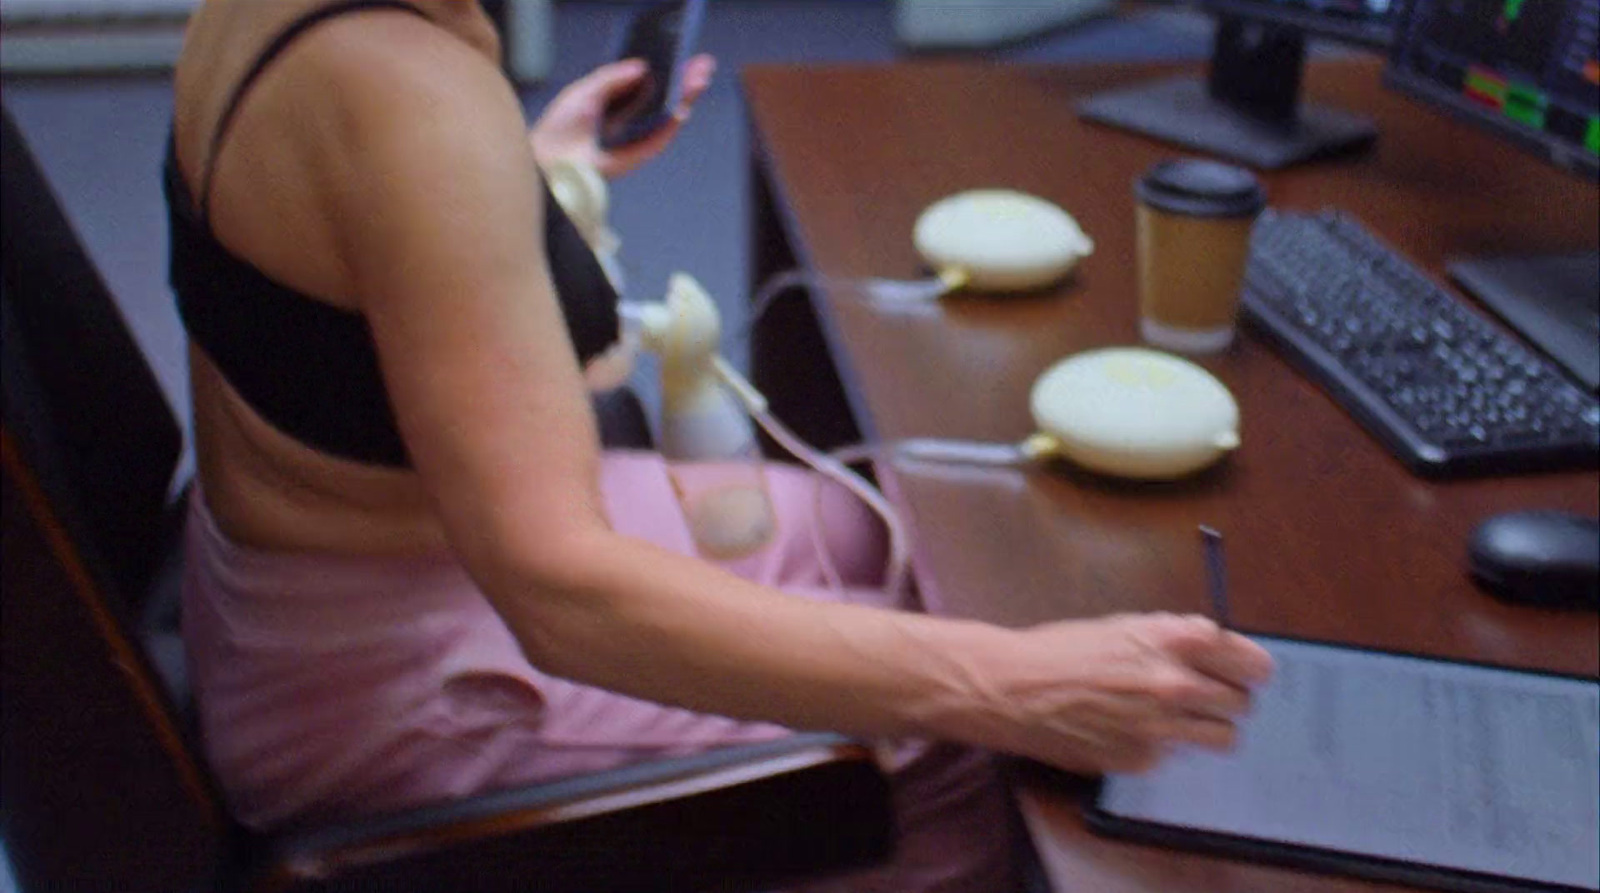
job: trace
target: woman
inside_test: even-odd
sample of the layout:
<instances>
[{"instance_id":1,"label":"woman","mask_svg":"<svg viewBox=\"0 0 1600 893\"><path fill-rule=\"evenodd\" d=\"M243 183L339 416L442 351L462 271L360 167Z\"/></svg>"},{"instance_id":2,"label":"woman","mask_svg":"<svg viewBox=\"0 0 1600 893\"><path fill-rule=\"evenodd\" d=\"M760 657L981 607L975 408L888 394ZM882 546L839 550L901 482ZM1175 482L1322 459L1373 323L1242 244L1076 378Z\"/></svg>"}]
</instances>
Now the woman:
<instances>
[{"instance_id":1,"label":"woman","mask_svg":"<svg viewBox=\"0 0 1600 893\"><path fill-rule=\"evenodd\" d=\"M602 152L594 140L599 108L644 74L636 62L604 67L561 94L528 135L515 93L500 72L497 35L478 4L461 0L209 0L195 15L175 77L176 109L167 181L172 208L174 282L189 335L199 484L189 525L185 623L204 736L214 765L240 820L261 827L308 817L387 809L809 727L883 739L951 742L1020 754L1074 771L1144 769L1175 743L1227 748L1251 687L1271 673L1265 652L1199 618L1124 616L1015 631L891 610L865 585L876 560L876 532L859 508L832 497L826 523L854 587L842 601L821 586L805 535L786 536L751 558L719 565L695 558L659 458L600 451L581 366L616 337L612 295L541 182L539 164L575 157L614 177L658 153L681 121L626 152ZM980 751L908 742L896 751L897 800L905 842L893 866L845 882L849 889L1014 890L1004 800ZM810 484L799 471L772 471L781 529L805 531ZM691 100L709 84L711 61L697 59L688 78Z\"/></svg>"}]
</instances>

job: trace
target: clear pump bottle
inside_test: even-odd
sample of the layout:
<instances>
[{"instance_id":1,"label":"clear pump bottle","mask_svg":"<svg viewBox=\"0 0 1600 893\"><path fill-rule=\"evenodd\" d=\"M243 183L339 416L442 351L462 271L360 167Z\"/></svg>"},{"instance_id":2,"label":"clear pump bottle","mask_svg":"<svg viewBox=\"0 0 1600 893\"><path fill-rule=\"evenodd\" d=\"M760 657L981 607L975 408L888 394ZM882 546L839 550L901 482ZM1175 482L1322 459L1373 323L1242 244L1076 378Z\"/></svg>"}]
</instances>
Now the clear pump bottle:
<instances>
[{"instance_id":1,"label":"clear pump bottle","mask_svg":"<svg viewBox=\"0 0 1600 893\"><path fill-rule=\"evenodd\" d=\"M660 452L668 460L673 486L698 551L705 557L723 561L748 555L769 543L777 528L762 457L751 418L719 374L720 317L713 302L693 278L679 273L671 278L665 302L658 304L624 304L621 312L634 337L661 359L662 407L659 435Z\"/></svg>"}]
</instances>

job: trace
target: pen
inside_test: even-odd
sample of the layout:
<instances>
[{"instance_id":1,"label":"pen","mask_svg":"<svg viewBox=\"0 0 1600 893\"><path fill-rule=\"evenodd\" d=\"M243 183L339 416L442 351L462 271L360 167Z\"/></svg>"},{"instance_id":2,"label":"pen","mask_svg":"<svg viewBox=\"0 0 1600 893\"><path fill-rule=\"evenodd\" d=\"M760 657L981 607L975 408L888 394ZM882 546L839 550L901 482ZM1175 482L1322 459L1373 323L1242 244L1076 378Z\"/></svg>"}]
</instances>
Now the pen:
<instances>
[{"instance_id":1,"label":"pen","mask_svg":"<svg viewBox=\"0 0 1600 893\"><path fill-rule=\"evenodd\" d=\"M1208 590L1216 622L1225 630L1231 627L1227 598L1227 589L1222 536L1218 530L1206 525L1201 525L1199 529L1203 542L1207 572Z\"/></svg>"}]
</instances>

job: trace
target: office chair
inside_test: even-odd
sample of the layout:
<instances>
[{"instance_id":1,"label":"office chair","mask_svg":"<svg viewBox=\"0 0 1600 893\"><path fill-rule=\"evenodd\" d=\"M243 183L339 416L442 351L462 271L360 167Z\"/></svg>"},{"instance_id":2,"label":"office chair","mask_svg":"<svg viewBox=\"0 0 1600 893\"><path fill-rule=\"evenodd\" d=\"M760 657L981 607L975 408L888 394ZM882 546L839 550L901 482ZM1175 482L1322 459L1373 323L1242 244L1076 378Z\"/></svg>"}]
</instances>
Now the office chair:
<instances>
[{"instance_id":1,"label":"office chair","mask_svg":"<svg viewBox=\"0 0 1600 893\"><path fill-rule=\"evenodd\" d=\"M259 835L229 818L193 734L172 619L183 498L168 498L182 437L170 407L8 113L1 106L0 360L3 364L3 417L0 421L0 512L4 538L0 630L0 827L23 890L207 891L293 893L319 891L449 891L453 893L751 890L873 863L886 855L892 838L887 781L866 747L834 735L814 734L672 759L367 819ZM614 400L601 413L614 442L648 435L636 404Z\"/></svg>"}]
</instances>

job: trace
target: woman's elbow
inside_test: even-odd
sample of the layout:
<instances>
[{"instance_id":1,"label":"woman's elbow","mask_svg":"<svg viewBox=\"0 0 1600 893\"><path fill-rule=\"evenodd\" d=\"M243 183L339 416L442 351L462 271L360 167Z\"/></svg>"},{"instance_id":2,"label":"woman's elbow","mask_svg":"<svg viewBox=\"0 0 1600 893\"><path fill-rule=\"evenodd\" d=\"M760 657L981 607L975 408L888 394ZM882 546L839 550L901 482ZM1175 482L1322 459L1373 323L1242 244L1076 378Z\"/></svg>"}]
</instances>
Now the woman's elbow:
<instances>
[{"instance_id":1,"label":"woman's elbow","mask_svg":"<svg viewBox=\"0 0 1600 893\"><path fill-rule=\"evenodd\" d=\"M543 670L560 675L575 675L571 663L573 651L582 651L585 632L603 626L614 605L614 592L603 581L602 563L617 561L616 551L627 544L603 525L574 523L557 525L528 535L492 538L497 542L483 544L478 555L466 561L469 572L520 643L529 661Z\"/></svg>"}]
</instances>

